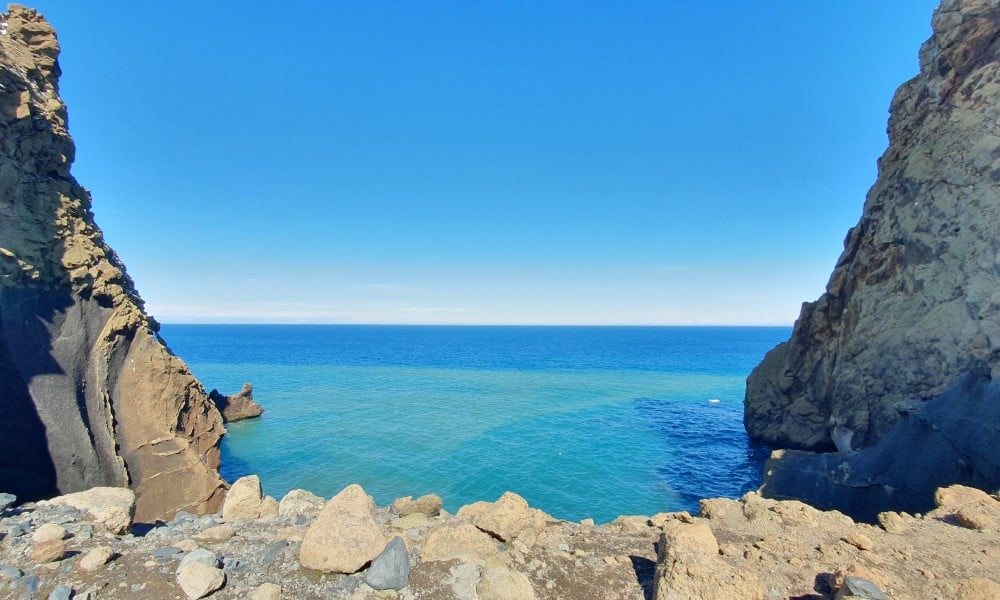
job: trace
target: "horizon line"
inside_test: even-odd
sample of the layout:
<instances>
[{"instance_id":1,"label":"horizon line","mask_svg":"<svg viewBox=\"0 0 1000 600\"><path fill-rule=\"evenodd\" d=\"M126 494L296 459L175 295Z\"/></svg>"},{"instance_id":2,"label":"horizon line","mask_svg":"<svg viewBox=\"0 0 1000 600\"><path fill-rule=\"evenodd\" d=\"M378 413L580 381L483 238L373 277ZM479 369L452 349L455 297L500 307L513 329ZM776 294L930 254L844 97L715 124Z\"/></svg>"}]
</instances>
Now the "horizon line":
<instances>
[{"instance_id":1,"label":"horizon line","mask_svg":"<svg viewBox=\"0 0 1000 600\"><path fill-rule=\"evenodd\" d=\"M155 321L162 325L187 325L232 326L250 325L267 326L388 326L411 327L596 327L699 327L793 327L795 323L515 323L493 323L489 322L475 323L419 322L408 323L400 322L333 322L279 321L274 322L256 321L195 322L171 320L165 321L151 317Z\"/></svg>"}]
</instances>

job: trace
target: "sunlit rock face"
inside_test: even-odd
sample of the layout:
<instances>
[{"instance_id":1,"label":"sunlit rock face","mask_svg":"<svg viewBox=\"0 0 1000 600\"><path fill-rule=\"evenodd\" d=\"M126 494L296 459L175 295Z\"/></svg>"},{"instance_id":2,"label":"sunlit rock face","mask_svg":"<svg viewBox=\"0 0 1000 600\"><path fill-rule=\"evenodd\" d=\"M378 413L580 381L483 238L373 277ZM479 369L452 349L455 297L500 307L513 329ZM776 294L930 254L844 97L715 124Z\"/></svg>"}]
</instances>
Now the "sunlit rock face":
<instances>
[{"instance_id":1,"label":"sunlit rock face","mask_svg":"<svg viewBox=\"0 0 1000 600\"><path fill-rule=\"evenodd\" d=\"M67 129L67 111L58 94L59 46L54 30L37 12L12 4L0 27L0 232L0 489L28 499L81 490L98 485L129 486L137 493L136 520L147 522L180 510L213 511L219 508L226 489L217 472L220 438L224 432L221 416L185 365L164 346L120 260L107 245L90 212L91 196L70 174L75 149Z\"/></svg>"},{"instance_id":2,"label":"sunlit rock face","mask_svg":"<svg viewBox=\"0 0 1000 600\"><path fill-rule=\"evenodd\" d=\"M946 389L989 390L959 381L971 370L989 379L1000 374L1000 60L1000 6L996 0L945 0L932 16L933 35L920 49L920 74L900 87L892 101L889 122L889 147L879 161L879 177L866 198L860 222L848 232L844 248L824 293L817 301L804 304L790 339L772 350L747 380L745 424L750 437L781 448L846 452L878 446L898 424L932 401L939 403L958 397ZM963 455L956 465L933 467L952 481L989 478L980 465L1000 463L994 454L987 456ZM982 418L967 425L996 440L995 393L980 397ZM893 468L922 469L912 456ZM778 495L808 497L791 485ZM876 486L896 477L872 472ZM948 419L951 412L934 407L935 418ZM822 458L840 465L847 455ZM781 459L769 465L775 473L782 469ZM796 469L803 470L803 457L796 455ZM892 434L893 444L900 444L900 433ZM862 478L856 472L851 486Z\"/></svg>"}]
</instances>

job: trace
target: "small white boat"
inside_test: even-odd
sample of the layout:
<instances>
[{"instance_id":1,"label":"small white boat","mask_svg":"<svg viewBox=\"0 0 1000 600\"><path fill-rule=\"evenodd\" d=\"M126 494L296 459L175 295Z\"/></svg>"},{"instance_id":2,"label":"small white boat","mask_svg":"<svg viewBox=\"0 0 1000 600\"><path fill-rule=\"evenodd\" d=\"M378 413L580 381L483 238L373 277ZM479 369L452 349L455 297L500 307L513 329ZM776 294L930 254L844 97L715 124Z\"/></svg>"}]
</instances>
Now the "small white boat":
<instances>
[{"instance_id":1,"label":"small white boat","mask_svg":"<svg viewBox=\"0 0 1000 600\"><path fill-rule=\"evenodd\" d=\"M720 403L720 399L714 398L712 399L708 399L708 403L711 404L716 404Z\"/></svg>"}]
</instances>

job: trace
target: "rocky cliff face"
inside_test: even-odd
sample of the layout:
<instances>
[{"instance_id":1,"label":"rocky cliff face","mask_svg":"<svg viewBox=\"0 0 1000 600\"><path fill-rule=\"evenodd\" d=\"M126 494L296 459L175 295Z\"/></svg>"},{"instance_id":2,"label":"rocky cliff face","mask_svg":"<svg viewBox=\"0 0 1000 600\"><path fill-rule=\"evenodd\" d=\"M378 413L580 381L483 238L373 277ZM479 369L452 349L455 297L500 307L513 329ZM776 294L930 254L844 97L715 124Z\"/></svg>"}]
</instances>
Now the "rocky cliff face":
<instances>
[{"instance_id":1,"label":"rocky cliff face","mask_svg":"<svg viewBox=\"0 0 1000 600\"><path fill-rule=\"evenodd\" d=\"M53 28L35 11L12 5L0 24L0 212L0 491L11 491L24 498L71 492L98 485L130 486L138 493L137 519L141 521L167 516L178 510L213 511L220 507L226 484L218 477L219 441L224 432L221 416L181 360L171 354L156 334L157 324L144 314L142 302L117 255L106 245L90 211L90 196L69 173L75 149L67 130L67 112L58 95L58 43Z\"/></svg>"},{"instance_id":2,"label":"rocky cliff face","mask_svg":"<svg viewBox=\"0 0 1000 600\"><path fill-rule=\"evenodd\" d=\"M944 0L933 16L933 36L920 48L920 75L900 87L891 104L889 147L879 161L879 177L867 196L860 222L847 235L845 247L821 299L804 305L790 340L772 350L747 381L745 424L751 437L779 447L821 451L838 449L844 453L876 446L898 425L902 415L920 410L921 405L944 394L975 363L987 379L1000 375L1000 3L996 0ZM963 456L966 472L987 459L999 465L998 457ZM984 427L983 436L996 431L998 424L972 420L964 430ZM996 398L987 394L979 399L987 408ZM935 409L936 418L949 419L949 411ZM771 469L781 470L781 461L772 461Z\"/></svg>"}]
</instances>

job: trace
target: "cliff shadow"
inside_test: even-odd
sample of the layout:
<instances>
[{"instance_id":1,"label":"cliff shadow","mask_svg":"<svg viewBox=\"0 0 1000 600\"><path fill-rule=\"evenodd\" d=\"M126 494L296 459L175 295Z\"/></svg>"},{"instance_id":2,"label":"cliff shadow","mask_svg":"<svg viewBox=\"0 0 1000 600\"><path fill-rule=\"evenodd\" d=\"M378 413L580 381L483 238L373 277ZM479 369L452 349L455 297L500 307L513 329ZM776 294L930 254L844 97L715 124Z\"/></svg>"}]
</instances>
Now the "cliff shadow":
<instances>
[{"instance_id":1,"label":"cliff shadow","mask_svg":"<svg viewBox=\"0 0 1000 600\"><path fill-rule=\"evenodd\" d=\"M36 405L45 399L33 398L29 385L31 378L41 374L66 375L52 355L48 329L42 320L53 321L57 307L39 303L39 298L26 299L23 290L7 289L0 293L0 491L12 493L21 501L31 501L59 494L55 462L50 452L47 430Z\"/></svg>"}]
</instances>

